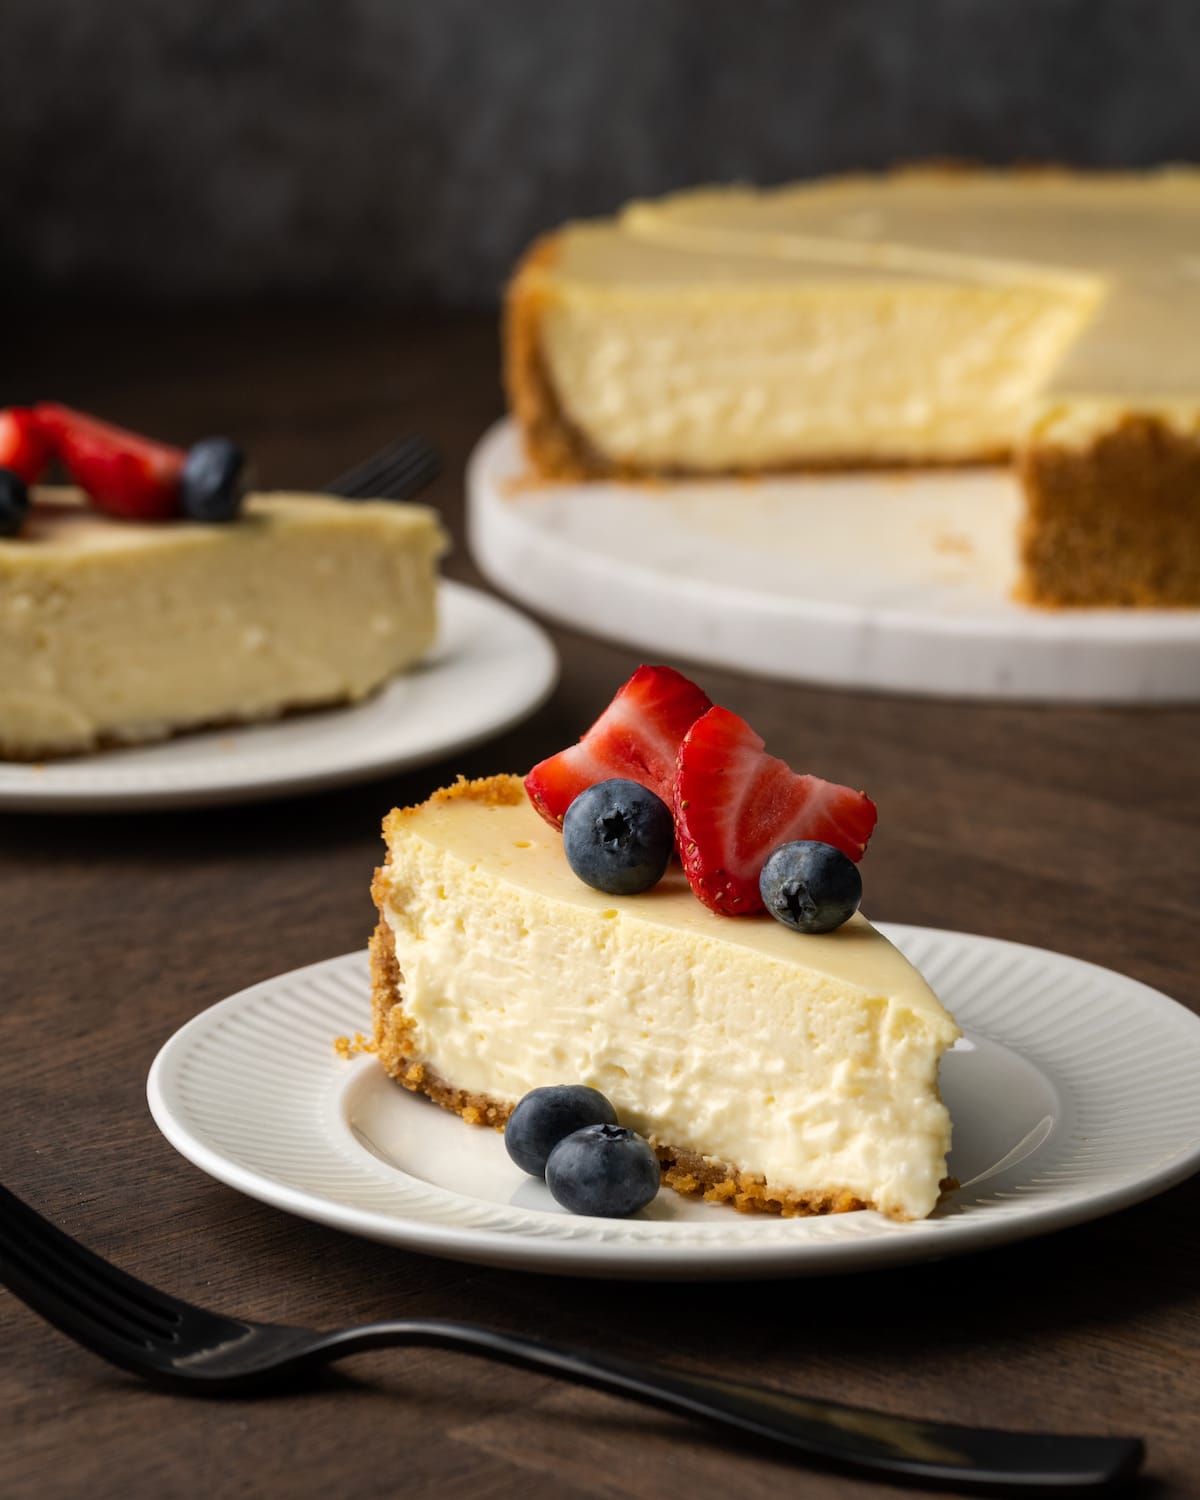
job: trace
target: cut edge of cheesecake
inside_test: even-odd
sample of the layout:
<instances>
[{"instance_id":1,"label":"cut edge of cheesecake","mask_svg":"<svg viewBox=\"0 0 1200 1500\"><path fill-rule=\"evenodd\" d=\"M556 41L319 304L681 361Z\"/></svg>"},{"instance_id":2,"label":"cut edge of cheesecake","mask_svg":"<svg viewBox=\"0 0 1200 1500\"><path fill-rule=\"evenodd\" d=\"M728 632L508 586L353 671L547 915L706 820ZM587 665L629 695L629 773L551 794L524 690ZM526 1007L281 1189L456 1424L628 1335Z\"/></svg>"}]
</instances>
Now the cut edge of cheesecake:
<instances>
[{"instance_id":1,"label":"cut edge of cheesecake","mask_svg":"<svg viewBox=\"0 0 1200 1500\"><path fill-rule=\"evenodd\" d=\"M853 452L801 457L769 465L739 465L717 471L679 464L651 465L631 462L603 452L569 416L554 386L543 347L541 328L547 297L545 281L559 256L565 230L545 234L525 253L508 284L503 305L503 374L510 408L520 428L527 456L538 481L550 483L605 480L652 485L671 479L709 479L726 475L751 479L773 474L846 473L859 471L971 468L1008 463L1014 456L1015 444L986 444L960 457Z\"/></svg>"},{"instance_id":2,"label":"cut edge of cheesecake","mask_svg":"<svg viewBox=\"0 0 1200 1500\"><path fill-rule=\"evenodd\" d=\"M369 942L372 1002L373 1053L392 1080L470 1123L502 1131L515 1104L481 1090L460 1087L441 1075L422 1053L414 1035L415 1024L405 1007L405 978L396 949L396 935L385 914L391 896L391 837L430 806L463 801L494 808L527 805L523 784L517 776L502 774L472 781L460 776L454 784L436 790L425 803L391 810L382 827L389 852L386 862L375 871L371 893L380 915ZM783 1188L733 1162L654 1137L651 1141L662 1167L663 1183L683 1195L702 1196L706 1201L730 1204L740 1212L762 1211L784 1217L813 1216L875 1208L900 1222L911 1216L893 1207L881 1207L871 1196L834 1182L810 1189ZM942 1197L957 1186L955 1178L944 1175L937 1186ZM957 1034L952 1017L944 1018Z\"/></svg>"},{"instance_id":3,"label":"cut edge of cheesecake","mask_svg":"<svg viewBox=\"0 0 1200 1500\"><path fill-rule=\"evenodd\" d=\"M375 1052L388 1075L409 1091L420 1094L469 1123L502 1131L515 1106L481 1093L465 1091L446 1082L412 1049L412 1024L404 1011L404 983L390 927L381 917L369 942ZM655 1140L654 1148L662 1169L664 1183L685 1196L702 1196L706 1201L731 1203L739 1212L765 1211L785 1217L812 1216L874 1208L874 1204L845 1189L800 1193L773 1188L760 1177L741 1172L736 1166ZM953 1186L952 1178L943 1179L944 1191Z\"/></svg>"}]
</instances>

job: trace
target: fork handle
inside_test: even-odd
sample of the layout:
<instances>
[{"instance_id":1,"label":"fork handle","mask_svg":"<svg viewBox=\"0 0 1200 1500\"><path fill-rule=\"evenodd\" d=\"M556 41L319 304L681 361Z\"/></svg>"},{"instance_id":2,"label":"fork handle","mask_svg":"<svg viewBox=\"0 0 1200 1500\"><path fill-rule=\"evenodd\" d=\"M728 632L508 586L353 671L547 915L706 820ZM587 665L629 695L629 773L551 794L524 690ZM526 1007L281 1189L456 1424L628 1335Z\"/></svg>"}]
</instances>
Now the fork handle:
<instances>
[{"instance_id":1,"label":"fork handle","mask_svg":"<svg viewBox=\"0 0 1200 1500\"><path fill-rule=\"evenodd\" d=\"M556 1374L573 1381L778 1442L830 1465L954 1486L962 1492L1023 1493L1040 1490L1061 1494L1092 1492L1131 1480L1145 1458L1141 1439L1014 1432L930 1422L671 1369L582 1352L480 1326L436 1320L400 1320L331 1333L313 1353L321 1363L367 1349L399 1345L419 1345L460 1350L519 1367Z\"/></svg>"}]
</instances>

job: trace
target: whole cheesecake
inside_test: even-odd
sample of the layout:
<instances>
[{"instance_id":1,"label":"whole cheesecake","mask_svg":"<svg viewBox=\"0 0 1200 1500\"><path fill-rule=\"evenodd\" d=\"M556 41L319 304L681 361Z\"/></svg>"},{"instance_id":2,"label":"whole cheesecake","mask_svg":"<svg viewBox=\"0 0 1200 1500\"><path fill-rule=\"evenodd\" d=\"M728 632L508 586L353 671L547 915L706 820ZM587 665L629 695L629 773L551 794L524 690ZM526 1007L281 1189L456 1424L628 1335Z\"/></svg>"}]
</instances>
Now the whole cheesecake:
<instances>
[{"instance_id":1,"label":"whole cheesecake","mask_svg":"<svg viewBox=\"0 0 1200 1500\"><path fill-rule=\"evenodd\" d=\"M645 894L620 898L585 886L569 869L560 837L533 809L517 776L501 776L444 788L420 806L393 811L385 822L387 858L372 887L380 918L371 944L375 1041L384 1067L397 1081L478 1124L502 1125L520 1097L535 1087L569 1082L593 1085L609 1097L623 1122L647 1136L663 1163L665 1181L679 1191L787 1215L875 1208L899 1220L923 1217L935 1207L945 1176L951 1123L937 1090L938 1061L960 1031L915 968L859 914L829 935L799 935L767 916L726 918L701 906L678 868Z\"/></svg>"},{"instance_id":2,"label":"whole cheesecake","mask_svg":"<svg viewBox=\"0 0 1200 1500\"><path fill-rule=\"evenodd\" d=\"M510 399L536 471L550 479L724 474L807 469L1016 461L1028 503L1020 543L1023 597L1042 604L1195 605L1200 596L1200 172L1171 169L1137 175L913 170L882 177L851 177L761 192L745 189L697 191L630 205L615 219L571 224L536 245L516 272L507 303L506 367Z\"/></svg>"},{"instance_id":3,"label":"whole cheesecake","mask_svg":"<svg viewBox=\"0 0 1200 1500\"><path fill-rule=\"evenodd\" d=\"M29 517L18 537L0 539L0 756L11 759L45 759L157 739L204 726L264 720L291 710L356 701L419 659L432 643L436 626L436 562L446 543L434 513L422 506L282 493L250 495L238 520L221 526L179 521L137 523L100 516L75 489L35 489Z\"/></svg>"}]
</instances>

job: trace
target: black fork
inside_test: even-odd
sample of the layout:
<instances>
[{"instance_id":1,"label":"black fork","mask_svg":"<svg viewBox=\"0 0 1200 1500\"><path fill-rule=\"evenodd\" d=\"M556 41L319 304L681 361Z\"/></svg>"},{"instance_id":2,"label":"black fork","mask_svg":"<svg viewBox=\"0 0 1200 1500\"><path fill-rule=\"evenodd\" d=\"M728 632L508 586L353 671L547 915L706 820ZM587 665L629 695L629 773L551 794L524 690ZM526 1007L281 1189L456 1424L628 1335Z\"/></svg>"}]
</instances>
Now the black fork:
<instances>
[{"instance_id":1,"label":"black fork","mask_svg":"<svg viewBox=\"0 0 1200 1500\"><path fill-rule=\"evenodd\" d=\"M420 1345L453 1349L563 1378L785 1445L821 1463L890 1477L946 1485L963 1492L1015 1493L1042 1490L1063 1494L1093 1491L1130 1480L1145 1456L1139 1439L1016 1433L928 1422L566 1348L472 1324L407 1318L326 1332L228 1317L179 1300L123 1272L47 1222L8 1190L0 1186L0 1281L61 1331L114 1365L178 1392L253 1395L355 1352L387 1346Z\"/></svg>"},{"instance_id":2,"label":"black fork","mask_svg":"<svg viewBox=\"0 0 1200 1500\"><path fill-rule=\"evenodd\" d=\"M441 470L441 461L437 452L427 440L418 435L409 435L395 440L322 487L324 492L350 499L380 498L406 500L413 498L436 479Z\"/></svg>"}]
</instances>

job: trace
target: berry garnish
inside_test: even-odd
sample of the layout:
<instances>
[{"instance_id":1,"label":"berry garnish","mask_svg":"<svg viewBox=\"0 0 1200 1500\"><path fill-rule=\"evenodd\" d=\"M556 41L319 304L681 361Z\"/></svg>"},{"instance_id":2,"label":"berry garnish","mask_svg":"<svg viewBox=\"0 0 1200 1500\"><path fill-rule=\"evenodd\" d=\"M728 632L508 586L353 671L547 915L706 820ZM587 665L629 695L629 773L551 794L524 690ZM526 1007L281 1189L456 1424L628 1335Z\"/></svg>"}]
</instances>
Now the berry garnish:
<instances>
[{"instance_id":1,"label":"berry garnish","mask_svg":"<svg viewBox=\"0 0 1200 1500\"><path fill-rule=\"evenodd\" d=\"M597 890L614 895L630 895L645 892L661 880L674 849L674 821L670 810L660 797L636 781L616 777L586 788L571 804L563 821L563 850L573 871L583 882Z\"/></svg>"},{"instance_id":2,"label":"berry garnish","mask_svg":"<svg viewBox=\"0 0 1200 1500\"><path fill-rule=\"evenodd\" d=\"M85 491L97 508L115 516L136 520L165 519L179 514L180 480L186 456L182 449L159 443L58 404L42 403L35 410L39 421L51 432L55 447L71 478Z\"/></svg>"},{"instance_id":3,"label":"berry garnish","mask_svg":"<svg viewBox=\"0 0 1200 1500\"><path fill-rule=\"evenodd\" d=\"M645 1139L628 1128L610 1124L597 1124L577 1131L561 1140L552 1150L546 1168L546 1183L556 1201L573 1213L607 1217L624 1217L642 1208L656 1196L661 1180L661 1171L653 1149Z\"/></svg>"},{"instance_id":4,"label":"berry garnish","mask_svg":"<svg viewBox=\"0 0 1200 1500\"><path fill-rule=\"evenodd\" d=\"M180 480L179 503L183 514L195 521L210 523L230 522L238 515L245 492L245 461L243 451L227 437L210 437L197 442L187 452Z\"/></svg>"},{"instance_id":5,"label":"berry garnish","mask_svg":"<svg viewBox=\"0 0 1200 1500\"><path fill-rule=\"evenodd\" d=\"M578 795L594 783L622 776L646 786L670 806L677 750L684 735L697 718L711 706L708 698L694 683L669 667L642 665L618 691L613 700L578 743L538 763L524 780L527 793L538 812L550 825L561 829L566 812Z\"/></svg>"},{"instance_id":6,"label":"berry garnish","mask_svg":"<svg viewBox=\"0 0 1200 1500\"><path fill-rule=\"evenodd\" d=\"M799 932L813 934L831 932L845 923L858 910L862 895L862 878L857 866L841 849L820 841L800 840L786 843L773 851L764 865L759 880L760 895L766 910L781 922Z\"/></svg>"},{"instance_id":7,"label":"berry garnish","mask_svg":"<svg viewBox=\"0 0 1200 1500\"><path fill-rule=\"evenodd\" d=\"M545 1175L548 1157L561 1140L587 1126L616 1124L617 1116L612 1104L600 1091L586 1085L556 1085L536 1088L525 1095L515 1107L505 1126L504 1139L509 1156L523 1170L539 1178Z\"/></svg>"},{"instance_id":8,"label":"berry garnish","mask_svg":"<svg viewBox=\"0 0 1200 1500\"><path fill-rule=\"evenodd\" d=\"M770 852L783 843L794 840L816 840L836 846L855 861L861 858L876 821L876 807L864 793L809 775L796 774L781 760L766 754L763 741L745 721L725 708L711 708L685 735L679 751L674 807L680 853L691 888L705 906L725 915L743 915L763 910L758 878Z\"/></svg>"},{"instance_id":9,"label":"berry garnish","mask_svg":"<svg viewBox=\"0 0 1200 1500\"><path fill-rule=\"evenodd\" d=\"M14 474L27 485L35 483L40 477L51 456L53 446L51 434L32 409L25 407L10 407L0 410L0 466Z\"/></svg>"},{"instance_id":10,"label":"berry garnish","mask_svg":"<svg viewBox=\"0 0 1200 1500\"><path fill-rule=\"evenodd\" d=\"M25 482L19 474L5 467L0 469L0 537L17 535L23 526L29 507L28 491Z\"/></svg>"}]
</instances>

